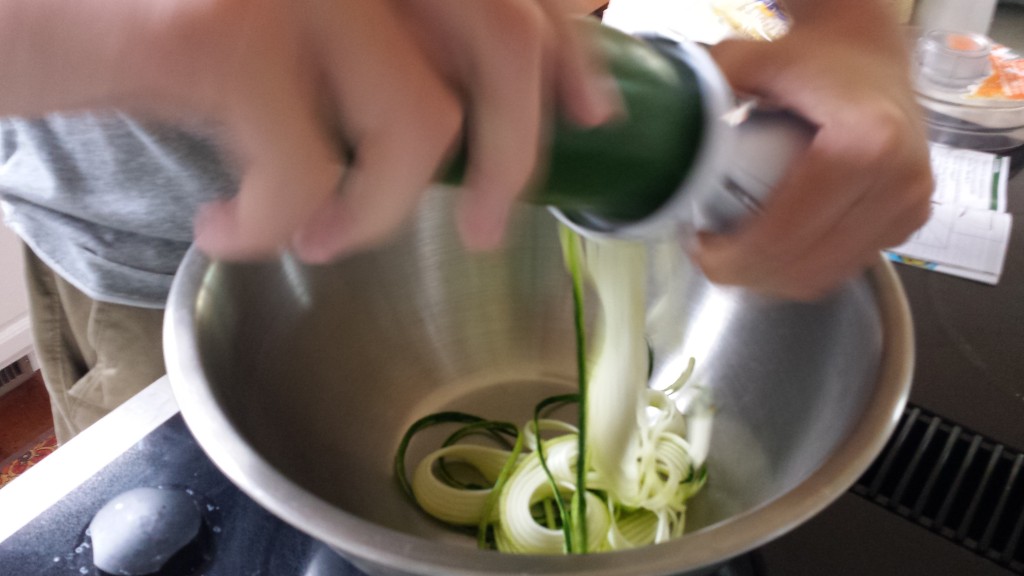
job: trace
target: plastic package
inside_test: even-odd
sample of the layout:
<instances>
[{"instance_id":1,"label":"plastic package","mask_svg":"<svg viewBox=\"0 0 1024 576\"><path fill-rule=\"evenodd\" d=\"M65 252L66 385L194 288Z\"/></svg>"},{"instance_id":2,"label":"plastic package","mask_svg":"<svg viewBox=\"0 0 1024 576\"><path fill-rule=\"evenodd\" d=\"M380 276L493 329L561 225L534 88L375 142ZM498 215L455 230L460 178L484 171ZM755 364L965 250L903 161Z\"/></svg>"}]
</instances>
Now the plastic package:
<instances>
[{"instance_id":1,"label":"plastic package","mask_svg":"<svg viewBox=\"0 0 1024 576\"><path fill-rule=\"evenodd\" d=\"M778 3L773 0L712 0L711 7L715 14L734 31L736 35L741 37L771 41L780 37L788 31L790 23L788 18Z\"/></svg>"},{"instance_id":2,"label":"plastic package","mask_svg":"<svg viewBox=\"0 0 1024 576\"><path fill-rule=\"evenodd\" d=\"M1024 59L1004 46L998 45L982 34L952 32L941 30L930 30L919 39L916 51L916 87L919 101L925 110L930 140L946 145L998 153L1006 153L1024 144Z\"/></svg>"}]
</instances>

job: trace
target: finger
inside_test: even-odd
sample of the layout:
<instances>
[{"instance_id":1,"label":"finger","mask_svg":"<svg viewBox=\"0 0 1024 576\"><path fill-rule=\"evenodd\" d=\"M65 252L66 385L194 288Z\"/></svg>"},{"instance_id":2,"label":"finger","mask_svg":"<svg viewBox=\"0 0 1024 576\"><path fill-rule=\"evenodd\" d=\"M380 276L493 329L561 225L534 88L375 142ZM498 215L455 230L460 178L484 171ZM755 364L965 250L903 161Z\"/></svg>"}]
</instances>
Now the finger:
<instances>
[{"instance_id":1,"label":"finger","mask_svg":"<svg viewBox=\"0 0 1024 576\"><path fill-rule=\"evenodd\" d=\"M449 131L446 141L441 136L430 135L424 140L412 138L402 130L396 129L389 133L376 134L362 143L357 153L357 161L349 167L339 194L326 205L295 235L293 246L300 259L313 263L326 262L352 252L385 242L410 216L417 206L419 197L428 186L436 168L444 156L455 133L454 129Z\"/></svg>"},{"instance_id":2,"label":"finger","mask_svg":"<svg viewBox=\"0 0 1024 576\"><path fill-rule=\"evenodd\" d=\"M930 211L908 206L906 211L893 211L880 214L869 199L858 204L821 243L810 248L805 255L778 272L759 289L763 291L789 299L809 301L825 296L878 261L882 249L898 244L927 220Z\"/></svg>"},{"instance_id":3,"label":"finger","mask_svg":"<svg viewBox=\"0 0 1024 576\"><path fill-rule=\"evenodd\" d=\"M783 300L802 302L815 302L827 297L840 289L843 284L853 279L878 262L882 255L879 250L865 251L857 256L848 256L842 261L831 257L823 267L819 262L810 260L805 268L791 268L763 286L754 287L759 293Z\"/></svg>"},{"instance_id":4,"label":"finger","mask_svg":"<svg viewBox=\"0 0 1024 576\"><path fill-rule=\"evenodd\" d=\"M857 74L836 75L834 61L846 55L824 53L809 55L806 38L784 38L775 42L761 42L742 40L728 40L710 48L713 58L733 89L740 94L755 96L773 105L797 111L813 124L822 124L836 117L851 114L850 104L873 88L860 85Z\"/></svg>"},{"instance_id":5,"label":"finger","mask_svg":"<svg viewBox=\"0 0 1024 576\"><path fill-rule=\"evenodd\" d=\"M547 24L543 13L534 6L515 4L491 4L492 9L501 10L500 19L503 23L502 37L482 39L472 68L473 81L467 87L471 104L468 139L468 164L465 185L466 191L458 208L457 221L463 241L469 249L482 250L496 247L501 241L513 202L531 180L538 163L538 153L542 146L542 119L546 117L544 75L543 71Z\"/></svg>"},{"instance_id":6,"label":"finger","mask_svg":"<svg viewBox=\"0 0 1024 576\"><path fill-rule=\"evenodd\" d=\"M232 149L239 153L242 172L239 192L231 200L207 205L200 209L196 222L196 245L213 257L229 259L249 259L272 254L286 247L292 235L329 196L335 188L342 169L333 148L310 117L297 112L303 105L302 98L285 98L283 107L271 106L264 112L245 116L244 126L229 130Z\"/></svg>"},{"instance_id":7,"label":"finger","mask_svg":"<svg viewBox=\"0 0 1024 576\"><path fill-rule=\"evenodd\" d=\"M728 236L701 236L696 257L710 278L720 283L735 284L757 283L797 258L829 232L861 194L862 178L834 149L828 134L819 133L811 146L802 157L795 159L793 167L767 199L761 212L744 223L736 233Z\"/></svg>"},{"instance_id":8,"label":"finger","mask_svg":"<svg viewBox=\"0 0 1024 576\"><path fill-rule=\"evenodd\" d=\"M197 247L213 257L232 260L253 259L278 253L286 248L294 231L302 225L335 187L339 170L326 174L321 182L301 181L297 179L272 175L265 177L251 172L243 177L237 195L230 200L210 203L199 208L195 223ZM321 169L315 166L306 173Z\"/></svg>"},{"instance_id":9,"label":"finger","mask_svg":"<svg viewBox=\"0 0 1024 576\"><path fill-rule=\"evenodd\" d=\"M554 32L552 50L555 56L554 81L557 89L560 108L571 121L583 126L596 126L615 116L623 108L617 85L613 77L608 71L598 43L599 26L588 18L572 14L571 6L563 0L540 0L540 4L547 14Z\"/></svg>"},{"instance_id":10,"label":"finger","mask_svg":"<svg viewBox=\"0 0 1024 576\"><path fill-rule=\"evenodd\" d=\"M780 74L784 72L788 59L781 55L775 56L784 49L783 40L772 43L756 41L729 39L707 48L711 56L734 90L740 93L752 94L766 96L771 94Z\"/></svg>"},{"instance_id":11,"label":"finger","mask_svg":"<svg viewBox=\"0 0 1024 576\"><path fill-rule=\"evenodd\" d=\"M243 30L231 38L226 57L222 55L217 86L230 86L210 95L211 114L218 119L220 129L240 175L240 188L233 200L208 206L201 210L196 225L197 245L213 256L227 258L248 258L276 252L286 246L292 234L333 191L342 169L333 144L322 129L308 43L298 35L294 12L286 5L275 2L255 2L245 14L228 13L241 20L235 24Z\"/></svg>"},{"instance_id":12,"label":"finger","mask_svg":"<svg viewBox=\"0 0 1024 576\"><path fill-rule=\"evenodd\" d=\"M294 247L299 257L312 262L323 262L386 240L407 219L460 133L462 113L455 97L419 49L393 7L387 2L344 1L340 2L317 2L316 20L313 25L318 34L321 57L326 64L328 78L335 91L343 136L355 156L337 195L294 236Z\"/></svg>"},{"instance_id":13,"label":"finger","mask_svg":"<svg viewBox=\"0 0 1024 576\"><path fill-rule=\"evenodd\" d=\"M883 248L893 245L892 238L896 235L903 237L907 230L915 229L924 221L919 211L878 213L869 200L859 204L837 225L836 229L817 245L810 248L805 255L778 272L765 287L767 291L786 298L806 301L818 299L837 289L841 284L860 274L869 266L877 262Z\"/></svg>"},{"instance_id":14,"label":"finger","mask_svg":"<svg viewBox=\"0 0 1024 576\"><path fill-rule=\"evenodd\" d=\"M902 209L904 203L922 208L927 205L930 186L930 172L926 149L916 143L914 123L897 104L873 94L850 95L846 108L808 109L809 114L825 118L807 151L793 162L792 168L764 203L764 210L739 232L734 249L717 260L723 276L730 281L739 281L743 278L729 278L728 273L747 273L747 279L763 274L766 266L778 267L801 256L834 228L844 214L878 187L892 193L875 197L880 209Z\"/></svg>"},{"instance_id":15,"label":"finger","mask_svg":"<svg viewBox=\"0 0 1024 576\"><path fill-rule=\"evenodd\" d=\"M711 279L720 282L748 285L763 292L800 300L813 299L831 290L876 260L880 250L901 243L927 220L930 213L931 178L921 174L913 157L913 151L908 150L907 158L895 158L877 168L872 179L865 181L865 189L856 195L859 199L833 221L821 235L801 246L794 246L791 256L772 256L758 255L750 261L751 246L728 237L709 238L701 246L697 259Z\"/></svg>"}]
</instances>

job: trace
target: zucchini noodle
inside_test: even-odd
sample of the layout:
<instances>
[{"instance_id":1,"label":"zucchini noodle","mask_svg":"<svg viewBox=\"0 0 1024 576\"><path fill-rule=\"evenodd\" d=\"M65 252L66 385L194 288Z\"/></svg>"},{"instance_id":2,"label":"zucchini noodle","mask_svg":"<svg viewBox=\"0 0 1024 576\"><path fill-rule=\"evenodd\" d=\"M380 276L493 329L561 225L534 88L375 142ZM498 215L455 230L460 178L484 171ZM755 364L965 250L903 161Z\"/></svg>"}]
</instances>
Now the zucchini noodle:
<instances>
[{"instance_id":1,"label":"zucchini noodle","mask_svg":"<svg viewBox=\"0 0 1024 576\"><path fill-rule=\"evenodd\" d=\"M563 227L562 238L566 264L573 279L580 388L577 394L547 398L537 404L533 419L519 426L459 412L442 412L421 418L404 434L395 458L395 474L402 488L426 513L449 525L475 529L479 546L514 553L543 554L583 553L627 549L666 541L684 534L687 501L698 493L707 480L706 466L713 410L706 390L692 383L693 359L675 384L661 391L647 388L650 358L645 336L647 266L644 245L625 242L603 242L584 239ZM429 427L458 424L445 442L416 465L411 480L407 477L405 455L413 436ZM587 361L582 314L583 282L589 282L599 302L592 363ZM547 417L551 409L569 403L577 403L579 425ZM469 438L484 439L492 445L467 442Z\"/></svg>"}]
</instances>

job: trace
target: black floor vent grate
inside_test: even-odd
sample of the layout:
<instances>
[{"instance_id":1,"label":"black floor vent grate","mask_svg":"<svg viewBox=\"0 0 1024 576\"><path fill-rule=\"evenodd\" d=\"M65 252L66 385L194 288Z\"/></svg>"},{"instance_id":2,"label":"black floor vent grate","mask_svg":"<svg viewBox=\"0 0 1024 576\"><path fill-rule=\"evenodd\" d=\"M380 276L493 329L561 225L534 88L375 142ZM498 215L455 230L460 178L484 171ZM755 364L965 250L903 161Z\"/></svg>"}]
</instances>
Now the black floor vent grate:
<instances>
[{"instance_id":1,"label":"black floor vent grate","mask_svg":"<svg viewBox=\"0 0 1024 576\"><path fill-rule=\"evenodd\" d=\"M4 385L15 380L24 374L24 372L21 361L17 361L1 369L0 370L0 386Z\"/></svg>"},{"instance_id":2,"label":"black floor vent grate","mask_svg":"<svg viewBox=\"0 0 1024 576\"><path fill-rule=\"evenodd\" d=\"M969 549L1018 574L1024 574L1024 547L1021 542L1024 529L1024 454L911 405L905 412L893 436L880 456L857 482L852 491Z\"/></svg>"}]
</instances>

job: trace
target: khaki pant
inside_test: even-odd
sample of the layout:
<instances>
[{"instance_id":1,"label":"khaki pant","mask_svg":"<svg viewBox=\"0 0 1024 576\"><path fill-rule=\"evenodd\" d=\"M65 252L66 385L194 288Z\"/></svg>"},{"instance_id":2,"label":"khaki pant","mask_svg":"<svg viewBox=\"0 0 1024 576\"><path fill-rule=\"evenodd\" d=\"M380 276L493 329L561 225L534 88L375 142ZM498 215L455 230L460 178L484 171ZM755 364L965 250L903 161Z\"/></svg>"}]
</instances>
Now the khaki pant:
<instances>
[{"instance_id":1,"label":"khaki pant","mask_svg":"<svg viewBox=\"0 0 1024 576\"><path fill-rule=\"evenodd\" d=\"M161 334L163 311L101 302L91 299L62 278L42 262L30 249L25 248L25 265L34 342L43 378L50 397L56 435L59 442L64 443L164 374Z\"/></svg>"}]
</instances>

